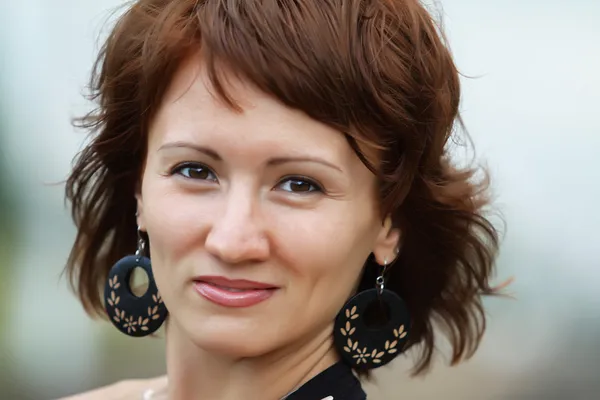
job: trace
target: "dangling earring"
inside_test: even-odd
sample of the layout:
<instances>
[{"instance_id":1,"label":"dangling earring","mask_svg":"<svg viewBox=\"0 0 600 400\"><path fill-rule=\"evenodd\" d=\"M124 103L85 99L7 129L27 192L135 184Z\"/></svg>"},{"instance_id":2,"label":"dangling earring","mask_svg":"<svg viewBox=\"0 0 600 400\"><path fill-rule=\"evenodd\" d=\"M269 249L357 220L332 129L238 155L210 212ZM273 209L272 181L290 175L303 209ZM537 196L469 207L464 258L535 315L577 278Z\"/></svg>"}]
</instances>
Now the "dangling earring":
<instances>
[{"instance_id":1,"label":"dangling earring","mask_svg":"<svg viewBox=\"0 0 600 400\"><path fill-rule=\"evenodd\" d=\"M405 302L393 291L385 289L385 281L384 276L387 265L387 258L384 262L383 270L376 280L376 288L365 290L352 297L339 312L336 318L334 328L334 342L343 360L352 367L358 369L373 369L387 364L400 354L408 335L410 318ZM388 319L381 327L369 327L365 319L365 312L372 305L377 306L377 302L381 311L387 308Z\"/></svg>"},{"instance_id":2,"label":"dangling earring","mask_svg":"<svg viewBox=\"0 0 600 400\"><path fill-rule=\"evenodd\" d=\"M111 268L104 290L105 309L113 325L126 335L137 337L142 337L157 331L167 317L167 310L158 291L152 272L150 259L144 255L145 243L138 226L138 245L135 255L130 255L121 259ZM132 293L129 283L131 274L136 267L142 268L148 276L148 288L144 295L139 298Z\"/></svg>"}]
</instances>

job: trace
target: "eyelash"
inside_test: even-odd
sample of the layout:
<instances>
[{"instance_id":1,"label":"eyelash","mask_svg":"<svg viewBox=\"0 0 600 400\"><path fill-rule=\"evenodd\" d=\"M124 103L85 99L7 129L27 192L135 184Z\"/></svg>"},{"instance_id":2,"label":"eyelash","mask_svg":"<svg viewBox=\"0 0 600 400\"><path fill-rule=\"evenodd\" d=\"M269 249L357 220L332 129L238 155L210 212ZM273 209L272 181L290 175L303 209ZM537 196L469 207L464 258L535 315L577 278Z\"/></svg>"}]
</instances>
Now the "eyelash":
<instances>
[{"instance_id":1,"label":"eyelash","mask_svg":"<svg viewBox=\"0 0 600 400\"><path fill-rule=\"evenodd\" d=\"M316 182L312 179L302 176L298 176L290 175L292 176L287 176L283 178L278 182L277 186L281 186L284 182L292 182L294 181L303 183L308 184L314 188L314 190L310 190L306 192L299 192L287 191L285 192L300 194L319 193L323 193L325 192L322 186Z\"/></svg>"},{"instance_id":2,"label":"eyelash","mask_svg":"<svg viewBox=\"0 0 600 400\"><path fill-rule=\"evenodd\" d=\"M182 175L185 179L194 180L201 180L218 181L214 172L208 167L202 164L198 163L187 162L185 163L179 164L173 167L170 173L172 175ZM206 171L216 177L213 179L202 179L194 178L183 173L182 171L186 169L199 170Z\"/></svg>"},{"instance_id":3,"label":"eyelash","mask_svg":"<svg viewBox=\"0 0 600 400\"><path fill-rule=\"evenodd\" d=\"M169 175L181 175L183 178L191 180L209 180L207 181L217 182L216 174L207 166L199 163L186 162L186 163L179 164L172 168ZM287 182L291 182L302 183L310 185L313 189L305 192L295 192L287 189L286 192L299 194L318 193L323 193L325 192L322 186L314 180L304 176L290 175L282 178L277 185L278 187ZM205 171L214 176L214 179L210 179L194 178L182 172L186 169L192 169Z\"/></svg>"}]
</instances>

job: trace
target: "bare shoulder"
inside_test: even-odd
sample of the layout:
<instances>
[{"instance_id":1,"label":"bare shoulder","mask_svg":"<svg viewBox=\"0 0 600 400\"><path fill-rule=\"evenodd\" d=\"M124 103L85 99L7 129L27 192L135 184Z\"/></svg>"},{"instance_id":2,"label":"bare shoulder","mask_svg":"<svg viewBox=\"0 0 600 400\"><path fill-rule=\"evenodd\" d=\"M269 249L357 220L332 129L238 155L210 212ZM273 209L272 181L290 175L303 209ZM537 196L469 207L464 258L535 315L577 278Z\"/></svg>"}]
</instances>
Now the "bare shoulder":
<instances>
[{"instance_id":1,"label":"bare shoulder","mask_svg":"<svg viewBox=\"0 0 600 400\"><path fill-rule=\"evenodd\" d=\"M158 390L166 385L166 376L149 379L129 380L122 381L103 387L79 394L59 399L60 400L142 400L143 393L149 389Z\"/></svg>"}]
</instances>

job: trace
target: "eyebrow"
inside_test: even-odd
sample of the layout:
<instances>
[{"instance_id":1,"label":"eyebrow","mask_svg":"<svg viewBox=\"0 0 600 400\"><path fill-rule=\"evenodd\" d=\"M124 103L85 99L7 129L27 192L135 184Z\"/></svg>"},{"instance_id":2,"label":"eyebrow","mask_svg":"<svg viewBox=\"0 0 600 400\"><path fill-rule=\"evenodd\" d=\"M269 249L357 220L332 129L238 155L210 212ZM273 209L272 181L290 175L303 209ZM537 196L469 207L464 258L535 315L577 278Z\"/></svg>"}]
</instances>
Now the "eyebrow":
<instances>
[{"instance_id":1,"label":"eyebrow","mask_svg":"<svg viewBox=\"0 0 600 400\"><path fill-rule=\"evenodd\" d=\"M285 157L276 157L268 160L268 165L274 166L288 163L301 162L317 163L323 165L341 172L344 172L341 168L319 157L305 156L289 156ZM186 142L173 142L162 145L159 149L159 151L173 148L187 148L204 154L217 161L222 161L222 157L216 152L210 148Z\"/></svg>"},{"instance_id":2,"label":"eyebrow","mask_svg":"<svg viewBox=\"0 0 600 400\"><path fill-rule=\"evenodd\" d=\"M185 142L170 142L172 143L167 143L161 146L158 151L169 149L178 148L185 148L193 150L207 155L213 159L217 161L222 161L222 159L216 152L209 148Z\"/></svg>"},{"instance_id":3,"label":"eyebrow","mask_svg":"<svg viewBox=\"0 0 600 400\"><path fill-rule=\"evenodd\" d=\"M336 170L340 172L343 172L341 168L323 159L317 157L305 156L300 156L296 157L279 157L270 159L268 162L269 165L279 165L287 163L301 162L305 162L316 163L323 165Z\"/></svg>"}]
</instances>

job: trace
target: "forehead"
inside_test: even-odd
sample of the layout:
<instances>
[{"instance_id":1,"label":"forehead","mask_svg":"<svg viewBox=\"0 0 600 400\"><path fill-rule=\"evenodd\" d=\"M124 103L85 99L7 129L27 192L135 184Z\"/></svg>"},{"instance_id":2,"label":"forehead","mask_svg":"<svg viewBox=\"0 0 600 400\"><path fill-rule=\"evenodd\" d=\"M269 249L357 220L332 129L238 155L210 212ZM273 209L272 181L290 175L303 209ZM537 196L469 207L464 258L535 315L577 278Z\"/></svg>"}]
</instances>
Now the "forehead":
<instances>
[{"instance_id":1,"label":"forehead","mask_svg":"<svg viewBox=\"0 0 600 400\"><path fill-rule=\"evenodd\" d=\"M160 146L166 142L183 140L195 142L208 140L214 145L224 145L249 149L255 146L275 151L280 148L290 152L309 152L342 162L353 162L356 156L342 133L327 125L311 118L303 112L286 106L275 98L257 89L251 84L232 75L225 75L226 91L241 108L238 112L218 96L208 77L206 69L197 57L186 60L176 73L164 96L157 114L151 126L150 135L151 147Z\"/></svg>"}]
</instances>

